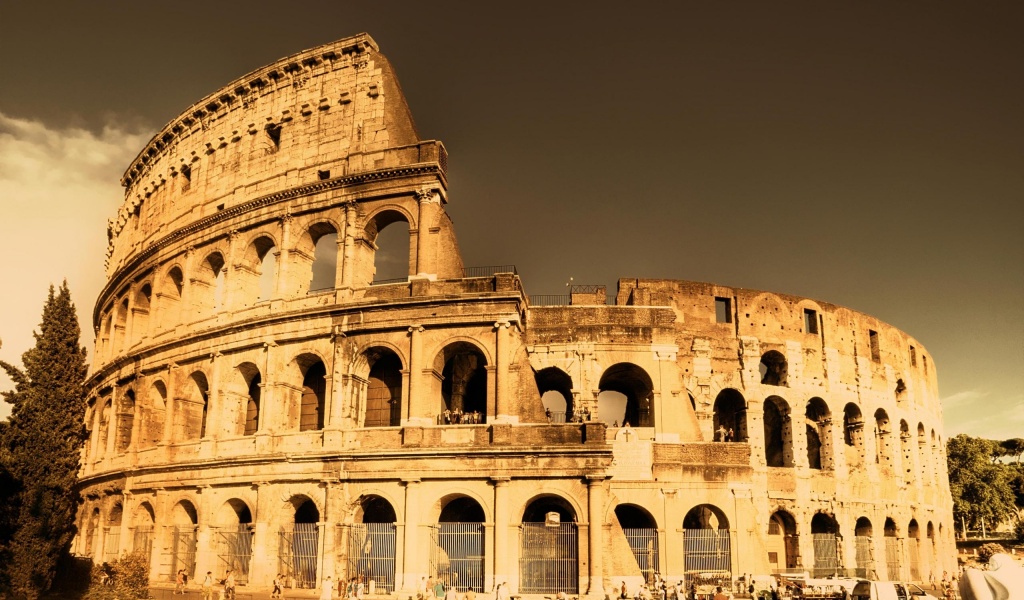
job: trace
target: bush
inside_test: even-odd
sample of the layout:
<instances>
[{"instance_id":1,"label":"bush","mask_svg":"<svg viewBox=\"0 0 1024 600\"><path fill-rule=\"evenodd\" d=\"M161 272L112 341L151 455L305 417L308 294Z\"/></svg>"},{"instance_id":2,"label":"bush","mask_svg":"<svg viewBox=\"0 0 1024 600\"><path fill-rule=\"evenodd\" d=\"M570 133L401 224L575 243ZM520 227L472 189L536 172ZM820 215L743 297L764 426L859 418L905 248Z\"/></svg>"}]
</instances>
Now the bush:
<instances>
[{"instance_id":1,"label":"bush","mask_svg":"<svg viewBox=\"0 0 1024 600\"><path fill-rule=\"evenodd\" d=\"M1019 519L1014 528L1015 535L1016 541L1024 543L1024 519Z\"/></svg>"},{"instance_id":2,"label":"bush","mask_svg":"<svg viewBox=\"0 0 1024 600\"><path fill-rule=\"evenodd\" d=\"M992 542L993 543L986 543L978 548L978 557L980 562L984 563L988 563L988 562L992 556L998 553L1007 553L1006 549L1000 544Z\"/></svg>"},{"instance_id":3,"label":"bush","mask_svg":"<svg viewBox=\"0 0 1024 600\"><path fill-rule=\"evenodd\" d=\"M86 596L86 600L132 600L145 599L149 597L149 558L143 552L134 552L125 555L121 558L111 563L104 563L93 567L89 590Z\"/></svg>"}]
</instances>

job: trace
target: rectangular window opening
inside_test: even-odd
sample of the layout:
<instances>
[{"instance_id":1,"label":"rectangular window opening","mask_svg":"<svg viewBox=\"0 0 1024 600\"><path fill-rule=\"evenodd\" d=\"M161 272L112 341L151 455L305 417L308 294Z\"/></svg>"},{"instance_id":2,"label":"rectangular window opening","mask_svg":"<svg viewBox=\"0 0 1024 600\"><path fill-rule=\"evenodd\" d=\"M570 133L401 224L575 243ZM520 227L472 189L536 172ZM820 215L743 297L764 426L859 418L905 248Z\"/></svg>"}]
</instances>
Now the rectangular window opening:
<instances>
[{"instance_id":1,"label":"rectangular window opening","mask_svg":"<svg viewBox=\"0 0 1024 600\"><path fill-rule=\"evenodd\" d=\"M915 347L911 345L910 348L910 356L911 366L917 366L917 362L916 349Z\"/></svg>"},{"instance_id":2,"label":"rectangular window opening","mask_svg":"<svg viewBox=\"0 0 1024 600\"><path fill-rule=\"evenodd\" d=\"M869 334L871 355L872 360L877 362L880 361L880 350L879 346L878 333L873 330L869 330Z\"/></svg>"},{"instance_id":3,"label":"rectangular window opening","mask_svg":"<svg viewBox=\"0 0 1024 600\"><path fill-rule=\"evenodd\" d=\"M266 127L266 132L276 148L280 146L281 133L282 127L279 125L268 124Z\"/></svg>"},{"instance_id":4,"label":"rectangular window opening","mask_svg":"<svg viewBox=\"0 0 1024 600\"><path fill-rule=\"evenodd\" d=\"M812 334L818 334L818 319L817 312L812 309L804 309L804 317L805 333Z\"/></svg>"},{"instance_id":5,"label":"rectangular window opening","mask_svg":"<svg viewBox=\"0 0 1024 600\"><path fill-rule=\"evenodd\" d=\"M321 180L325 180L330 179L331 173L329 170L319 170L317 171L318 179Z\"/></svg>"},{"instance_id":6,"label":"rectangular window opening","mask_svg":"<svg viewBox=\"0 0 1024 600\"><path fill-rule=\"evenodd\" d=\"M727 298L715 297L716 323L732 323L731 304L731 299Z\"/></svg>"}]
</instances>

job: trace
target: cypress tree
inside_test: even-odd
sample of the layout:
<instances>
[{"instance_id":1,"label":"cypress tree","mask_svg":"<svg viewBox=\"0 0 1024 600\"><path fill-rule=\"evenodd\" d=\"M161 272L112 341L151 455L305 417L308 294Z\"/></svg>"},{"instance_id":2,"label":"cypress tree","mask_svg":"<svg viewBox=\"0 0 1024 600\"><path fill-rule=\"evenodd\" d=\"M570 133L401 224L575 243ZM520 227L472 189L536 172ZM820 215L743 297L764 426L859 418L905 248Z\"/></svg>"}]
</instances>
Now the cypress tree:
<instances>
[{"instance_id":1,"label":"cypress tree","mask_svg":"<svg viewBox=\"0 0 1024 600\"><path fill-rule=\"evenodd\" d=\"M15 390L3 393L4 399L13 405L9 424L3 429L0 456L5 472L15 483L7 506L11 525L2 564L10 590L13 596L34 599L48 590L53 582L58 559L67 554L76 531L74 521L79 501L75 485L80 466L81 450L87 435L84 425L85 401L83 384L86 374L86 350L79 343L80 328L66 280L57 292L50 286L39 331L34 333L36 346L22 354L23 370L0 360L0 365L15 383Z\"/></svg>"}]
</instances>

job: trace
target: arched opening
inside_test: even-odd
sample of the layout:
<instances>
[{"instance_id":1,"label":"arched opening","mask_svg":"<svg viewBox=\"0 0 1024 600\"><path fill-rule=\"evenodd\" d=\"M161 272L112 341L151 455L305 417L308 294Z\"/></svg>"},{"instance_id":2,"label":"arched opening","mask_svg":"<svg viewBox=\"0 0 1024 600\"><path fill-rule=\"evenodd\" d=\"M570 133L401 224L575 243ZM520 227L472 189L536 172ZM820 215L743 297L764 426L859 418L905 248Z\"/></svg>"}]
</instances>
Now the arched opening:
<instances>
[{"instance_id":1,"label":"arched opening","mask_svg":"<svg viewBox=\"0 0 1024 600\"><path fill-rule=\"evenodd\" d=\"M637 566L647 583L653 583L655 574L660 572L660 562L657 524L652 515L642 507L630 504L621 504L615 507L615 514L619 525L630 547Z\"/></svg>"},{"instance_id":2,"label":"arched opening","mask_svg":"<svg viewBox=\"0 0 1024 600\"><path fill-rule=\"evenodd\" d=\"M243 399L242 430L242 435L246 436L253 435L258 431L261 403L262 378L258 368L252 363L244 363L238 367L239 374L245 386L246 395Z\"/></svg>"},{"instance_id":3,"label":"arched opening","mask_svg":"<svg viewBox=\"0 0 1024 600\"><path fill-rule=\"evenodd\" d=\"M132 538L132 551L141 553L146 557L150 557L152 553L152 548L154 535L155 515L153 508L148 502L143 502L137 506L132 516L131 526L129 531Z\"/></svg>"},{"instance_id":4,"label":"arched opening","mask_svg":"<svg viewBox=\"0 0 1024 600\"><path fill-rule=\"evenodd\" d=\"M126 333L129 310L128 303L128 299L125 298L118 304L115 316L114 323L112 346L113 350L112 355L116 355L124 352L127 348L126 337Z\"/></svg>"},{"instance_id":5,"label":"arched opening","mask_svg":"<svg viewBox=\"0 0 1024 600\"><path fill-rule=\"evenodd\" d=\"M555 367L548 367L535 372L535 379L548 421L552 423L579 422L589 419L589 409L586 415L582 412L577 413L574 409L572 390L573 387L571 377L559 368Z\"/></svg>"},{"instance_id":6,"label":"arched opening","mask_svg":"<svg viewBox=\"0 0 1024 600\"><path fill-rule=\"evenodd\" d=\"M906 392L907 388L902 378L898 378L895 387L894 392L895 398L898 404L902 404L906 399L907 395Z\"/></svg>"},{"instance_id":7,"label":"arched opening","mask_svg":"<svg viewBox=\"0 0 1024 600\"><path fill-rule=\"evenodd\" d=\"M839 530L838 525L832 516L817 512L812 518L811 525L812 546L814 550L814 564L812 577L825 577L839 573Z\"/></svg>"},{"instance_id":8,"label":"arched opening","mask_svg":"<svg viewBox=\"0 0 1024 600\"><path fill-rule=\"evenodd\" d=\"M96 344L96 351L98 355L108 357L112 356L114 352L112 340L114 315L112 308L108 308L101 316L101 325L100 330Z\"/></svg>"},{"instance_id":9,"label":"arched opening","mask_svg":"<svg viewBox=\"0 0 1024 600\"><path fill-rule=\"evenodd\" d=\"M844 409L844 441L846 448L846 462L849 467L854 468L861 468L864 464L864 442L863 435L864 423L861 411L857 405L849 402Z\"/></svg>"},{"instance_id":10,"label":"arched opening","mask_svg":"<svg viewBox=\"0 0 1024 600\"><path fill-rule=\"evenodd\" d=\"M190 295L194 298L195 313L196 317L202 318L222 309L225 292L225 262L223 256L218 252L213 252L205 259L198 270L197 277L191 280Z\"/></svg>"},{"instance_id":11,"label":"arched opening","mask_svg":"<svg viewBox=\"0 0 1024 600\"><path fill-rule=\"evenodd\" d=\"M387 211L377 215L366 227L366 238L370 243L372 255L373 272L371 282L376 283L386 283L406 280L410 274L410 257L412 253L408 223L399 212Z\"/></svg>"},{"instance_id":12,"label":"arched opening","mask_svg":"<svg viewBox=\"0 0 1024 600\"><path fill-rule=\"evenodd\" d=\"M164 426L166 415L167 390L163 381L157 380L150 385L147 397L148 401L144 403L141 414L142 422L140 428L140 449L153 447L162 442L164 433Z\"/></svg>"},{"instance_id":13,"label":"arched opening","mask_svg":"<svg viewBox=\"0 0 1024 600\"><path fill-rule=\"evenodd\" d=\"M176 326L181 320L181 303L184 284L184 277L180 268L174 266L168 273L164 280L159 299L161 322L161 328L166 329Z\"/></svg>"},{"instance_id":14,"label":"arched opening","mask_svg":"<svg viewBox=\"0 0 1024 600\"><path fill-rule=\"evenodd\" d=\"M121 503L115 503L108 514L104 529L104 545L103 560L106 562L111 562L117 559L120 554L120 534L123 515L123 508Z\"/></svg>"},{"instance_id":15,"label":"arched opening","mask_svg":"<svg viewBox=\"0 0 1024 600\"><path fill-rule=\"evenodd\" d=\"M567 501L557 496L543 495L532 500L525 508L522 520L520 542L520 593L531 594L554 594L560 592L574 594L579 592L579 564L577 552L579 545L575 511Z\"/></svg>"},{"instance_id":16,"label":"arched opening","mask_svg":"<svg viewBox=\"0 0 1024 600\"><path fill-rule=\"evenodd\" d=\"M142 286L137 292L135 296L132 312L132 345L137 343L148 335L149 331L149 321L152 292L151 286L147 283Z\"/></svg>"},{"instance_id":17,"label":"arched opening","mask_svg":"<svg viewBox=\"0 0 1024 600\"><path fill-rule=\"evenodd\" d=\"M889 418L885 410L880 408L874 413L875 425L876 447L876 462L884 471L891 472L893 461L893 454L892 433Z\"/></svg>"},{"instance_id":18,"label":"arched opening","mask_svg":"<svg viewBox=\"0 0 1024 600\"><path fill-rule=\"evenodd\" d=\"M293 578L297 588L310 589L317 587L319 581L317 570L319 555L318 551L320 512L315 503L307 497L295 496L288 502L294 509L293 523L283 526L280 535L279 570L285 577Z\"/></svg>"},{"instance_id":19,"label":"arched opening","mask_svg":"<svg viewBox=\"0 0 1024 600\"><path fill-rule=\"evenodd\" d=\"M805 412L808 462L810 469L833 469L834 463L832 454L831 413L827 404L821 398L815 397L808 402Z\"/></svg>"},{"instance_id":20,"label":"arched opening","mask_svg":"<svg viewBox=\"0 0 1024 600\"><path fill-rule=\"evenodd\" d=\"M855 524L855 554L856 576L864 578L875 576L875 563L873 553L873 540L872 542L873 528L871 522L867 517L859 517Z\"/></svg>"},{"instance_id":21,"label":"arched opening","mask_svg":"<svg viewBox=\"0 0 1024 600\"><path fill-rule=\"evenodd\" d=\"M398 356L390 349L376 348L366 353L367 362L371 365L367 385L364 427L392 427L401 425L402 407L402 364Z\"/></svg>"},{"instance_id":22,"label":"arched opening","mask_svg":"<svg viewBox=\"0 0 1024 600\"><path fill-rule=\"evenodd\" d=\"M259 265L258 276L258 291L257 302L263 302L271 300L275 295L277 272L277 253L273 241L265 237L256 240L253 245Z\"/></svg>"},{"instance_id":23,"label":"arched opening","mask_svg":"<svg viewBox=\"0 0 1024 600\"><path fill-rule=\"evenodd\" d=\"M741 393L733 388L727 388L718 393L713 406L714 441L727 441L744 442L748 439L746 419L746 402Z\"/></svg>"},{"instance_id":24,"label":"arched opening","mask_svg":"<svg viewBox=\"0 0 1024 600\"><path fill-rule=\"evenodd\" d=\"M771 515L768 525L768 560L772 572L777 572L787 569L797 569L799 554L799 547L796 529L796 521L790 513L779 509Z\"/></svg>"},{"instance_id":25,"label":"arched opening","mask_svg":"<svg viewBox=\"0 0 1024 600\"><path fill-rule=\"evenodd\" d=\"M195 573L198 532L198 521L196 507L187 500L182 500L176 504L172 510L171 519L172 528L171 559L169 563L169 570L166 574L168 580L174 582L177 571L183 569L188 575L190 579L194 579Z\"/></svg>"},{"instance_id":26,"label":"arched opening","mask_svg":"<svg viewBox=\"0 0 1024 600\"><path fill-rule=\"evenodd\" d=\"M907 533L908 543L909 565L910 581L922 581L921 556L921 540L920 529L916 519L911 519L908 525Z\"/></svg>"},{"instance_id":27,"label":"arched opening","mask_svg":"<svg viewBox=\"0 0 1024 600\"><path fill-rule=\"evenodd\" d=\"M309 228L302 245L307 247L307 251L311 249L313 258L310 268L310 278L307 291L312 293L335 288L337 278L338 234L334 226L328 223L318 223Z\"/></svg>"},{"instance_id":28,"label":"arched opening","mask_svg":"<svg viewBox=\"0 0 1024 600\"><path fill-rule=\"evenodd\" d=\"M209 391L207 379L204 373L196 371L185 381L183 393L176 401L174 416L175 441L185 441L198 440L207 436L207 418Z\"/></svg>"},{"instance_id":29,"label":"arched opening","mask_svg":"<svg viewBox=\"0 0 1024 600\"><path fill-rule=\"evenodd\" d=\"M307 360L300 360L299 364L303 377L300 407L299 430L304 431L321 430L325 427L326 387L326 368L323 362L316 357Z\"/></svg>"},{"instance_id":30,"label":"arched opening","mask_svg":"<svg viewBox=\"0 0 1024 600\"><path fill-rule=\"evenodd\" d=\"M654 427L655 422L653 382L645 370L633 363L618 363L608 368L603 374L599 382L598 411L599 418L607 424L614 426L620 415L622 426L645 427ZM622 402L624 396L624 405L622 409L618 409ZM621 395L612 397L609 392Z\"/></svg>"},{"instance_id":31,"label":"arched opening","mask_svg":"<svg viewBox=\"0 0 1024 600\"><path fill-rule=\"evenodd\" d=\"M103 401L103 405L100 414L100 419L96 453L96 459L106 456L107 451L107 441L110 434L112 407L112 400L109 398Z\"/></svg>"},{"instance_id":32,"label":"arched opening","mask_svg":"<svg viewBox=\"0 0 1024 600\"><path fill-rule=\"evenodd\" d=\"M929 569L929 580L934 582L939 566L939 562L937 556L937 545L933 523L929 521L926 526L926 532L927 542L925 546L926 559Z\"/></svg>"},{"instance_id":33,"label":"arched opening","mask_svg":"<svg viewBox=\"0 0 1024 600\"><path fill-rule=\"evenodd\" d=\"M900 420L900 438L903 474L903 479L905 483L909 485L913 482L914 464L912 437L907 420Z\"/></svg>"},{"instance_id":34,"label":"arched opening","mask_svg":"<svg viewBox=\"0 0 1024 600\"><path fill-rule=\"evenodd\" d=\"M438 356L438 360L443 360L441 388L443 407L441 418L442 423L456 424L460 423L469 424L485 423L487 412L487 379L486 360L481 351L471 344L464 342L456 342L445 347Z\"/></svg>"},{"instance_id":35,"label":"arched opening","mask_svg":"<svg viewBox=\"0 0 1024 600\"><path fill-rule=\"evenodd\" d=\"M684 554L684 567L688 578L687 585L716 585L718 581L731 579L731 541L728 520L723 511L714 505L704 504L693 507L687 513L683 520Z\"/></svg>"},{"instance_id":36,"label":"arched opening","mask_svg":"<svg viewBox=\"0 0 1024 600\"><path fill-rule=\"evenodd\" d=\"M215 552L217 557L217 566L214 573L225 573L229 570L234 572L238 585L247 585L252 555L253 529L251 512L247 504L238 499L231 499L222 504L214 519L216 524L213 535Z\"/></svg>"},{"instance_id":37,"label":"arched opening","mask_svg":"<svg viewBox=\"0 0 1024 600\"><path fill-rule=\"evenodd\" d=\"M96 539L100 531L100 510L96 506L89 516L85 530L85 545L84 554L92 557L96 546Z\"/></svg>"},{"instance_id":38,"label":"arched opening","mask_svg":"<svg viewBox=\"0 0 1024 600\"><path fill-rule=\"evenodd\" d=\"M770 396L763 402L764 418L765 453L767 466L772 467L792 467L793 463L791 418L788 403L779 396Z\"/></svg>"},{"instance_id":39,"label":"arched opening","mask_svg":"<svg viewBox=\"0 0 1024 600\"><path fill-rule=\"evenodd\" d=\"M918 464L919 468L918 473L919 481L923 484L928 484L928 477L925 475L931 470L925 429L923 423L919 423L917 428L918 444Z\"/></svg>"},{"instance_id":40,"label":"arched opening","mask_svg":"<svg viewBox=\"0 0 1024 600\"><path fill-rule=\"evenodd\" d=\"M895 522L892 518L887 518L884 524L884 531L885 553L887 572L887 579L891 581L901 581L905 579L902 572L902 553L901 549L902 541L898 536L898 529Z\"/></svg>"},{"instance_id":41,"label":"arched opening","mask_svg":"<svg viewBox=\"0 0 1024 600\"><path fill-rule=\"evenodd\" d=\"M930 462L932 468L929 472L930 481L933 485L937 486L939 482L939 469L941 464L946 464L942 455L941 448L935 430L931 429L930 433L931 435Z\"/></svg>"},{"instance_id":42,"label":"arched opening","mask_svg":"<svg viewBox=\"0 0 1024 600\"><path fill-rule=\"evenodd\" d=\"M117 453L126 453L131 445L136 406L135 394L133 390L128 390L122 397L118 410L116 438L115 449Z\"/></svg>"},{"instance_id":43,"label":"arched opening","mask_svg":"<svg viewBox=\"0 0 1024 600\"><path fill-rule=\"evenodd\" d=\"M370 495L360 498L354 517L354 522L348 529L348 578L362 576L366 581L374 580L377 593L393 593L395 584L396 514L390 502L380 496Z\"/></svg>"},{"instance_id":44,"label":"arched opening","mask_svg":"<svg viewBox=\"0 0 1024 600\"><path fill-rule=\"evenodd\" d=\"M483 589L484 581L484 524L485 518L483 509L474 499L463 496L458 496L445 501L438 520L431 533L430 573L435 578L460 591Z\"/></svg>"},{"instance_id":45,"label":"arched opening","mask_svg":"<svg viewBox=\"0 0 1024 600\"><path fill-rule=\"evenodd\" d=\"M778 351L772 350L763 354L759 365L759 372L761 376L761 383L765 385L782 386L787 386L788 368L788 364L784 355Z\"/></svg>"}]
</instances>

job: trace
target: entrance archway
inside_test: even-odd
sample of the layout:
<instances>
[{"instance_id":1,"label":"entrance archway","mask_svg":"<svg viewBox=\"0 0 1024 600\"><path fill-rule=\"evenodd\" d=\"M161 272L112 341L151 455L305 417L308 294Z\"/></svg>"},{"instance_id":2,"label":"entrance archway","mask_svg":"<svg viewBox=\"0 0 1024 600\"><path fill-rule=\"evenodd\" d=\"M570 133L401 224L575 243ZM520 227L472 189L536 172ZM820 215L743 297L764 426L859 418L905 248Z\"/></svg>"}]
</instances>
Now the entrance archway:
<instances>
[{"instance_id":1,"label":"entrance archway","mask_svg":"<svg viewBox=\"0 0 1024 600\"><path fill-rule=\"evenodd\" d=\"M684 547L684 565L687 585L721 585L721 581L731 581L731 540L728 519L722 510L716 506L708 504L702 504L692 508L685 516L683 521Z\"/></svg>"},{"instance_id":2,"label":"entrance archway","mask_svg":"<svg viewBox=\"0 0 1024 600\"><path fill-rule=\"evenodd\" d=\"M631 549L637 565L646 582L652 583L660 565L658 531L656 521L648 511L638 506L630 504L617 505L614 511L619 525Z\"/></svg>"},{"instance_id":3,"label":"entrance archway","mask_svg":"<svg viewBox=\"0 0 1024 600\"><path fill-rule=\"evenodd\" d=\"M373 581L376 593L393 593L395 585L396 527L397 518L393 506L385 499L376 495L368 495L361 498L352 524L348 526L348 554L347 577L362 577L365 582Z\"/></svg>"},{"instance_id":4,"label":"entrance archway","mask_svg":"<svg viewBox=\"0 0 1024 600\"><path fill-rule=\"evenodd\" d=\"M811 520L811 533L814 552L814 564L812 576L817 577L824 577L837 574L839 570L839 531L838 524L832 516L817 512Z\"/></svg>"},{"instance_id":5,"label":"entrance archway","mask_svg":"<svg viewBox=\"0 0 1024 600\"><path fill-rule=\"evenodd\" d=\"M777 572L787 569L796 569L799 556L799 549L795 519L791 514L783 510L779 510L771 515L768 525L768 556L769 564L773 572Z\"/></svg>"},{"instance_id":6,"label":"entrance archway","mask_svg":"<svg viewBox=\"0 0 1024 600\"><path fill-rule=\"evenodd\" d=\"M318 583L317 570L319 554L318 550L320 513L314 502L305 496L295 496L287 503L294 507L293 522L281 528L279 548L279 572L286 576L294 579L296 587L310 589L317 587Z\"/></svg>"},{"instance_id":7,"label":"entrance archway","mask_svg":"<svg viewBox=\"0 0 1024 600\"><path fill-rule=\"evenodd\" d=\"M575 511L567 501L557 496L545 495L535 499L528 504L523 513L520 543L520 592L527 594L554 594L560 592L574 594L579 592L578 537Z\"/></svg>"},{"instance_id":8,"label":"entrance archway","mask_svg":"<svg viewBox=\"0 0 1024 600\"><path fill-rule=\"evenodd\" d=\"M484 567L485 553L484 526L485 516L482 508L476 500L465 496L459 496L442 500L443 505L438 520L431 533L431 575L459 591L465 591L470 588L482 591L484 583Z\"/></svg>"}]
</instances>

